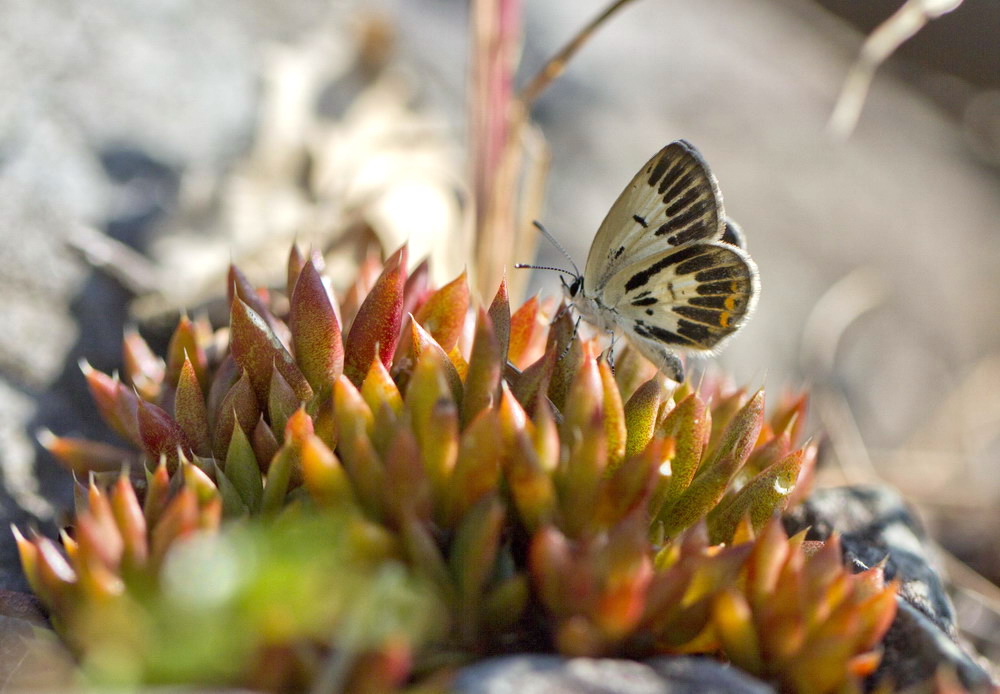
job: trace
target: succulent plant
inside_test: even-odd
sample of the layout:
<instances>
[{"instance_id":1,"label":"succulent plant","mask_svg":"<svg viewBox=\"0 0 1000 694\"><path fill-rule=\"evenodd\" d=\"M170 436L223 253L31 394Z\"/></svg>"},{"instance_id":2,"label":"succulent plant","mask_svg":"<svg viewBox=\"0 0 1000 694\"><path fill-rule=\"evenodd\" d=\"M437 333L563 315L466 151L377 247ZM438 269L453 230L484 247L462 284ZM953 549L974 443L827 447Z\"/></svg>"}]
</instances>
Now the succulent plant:
<instances>
[{"instance_id":1,"label":"succulent plant","mask_svg":"<svg viewBox=\"0 0 1000 694\"><path fill-rule=\"evenodd\" d=\"M487 654L523 651L638 657L659 653L711 653L796 692L850 691L878 662L877 645L895 614L894 584L884 585L880 567L856 576L843 568L835 538L821 547L784 535L774 515L808 491L817 448L800 444L806 397L789 398L765 417L764 393L733 390L709 378L698 387L671 384L626 345L613 371L592 340L580 337L566 308L533 297L512 313L504 282L488 308L474 308L465 274L439 289L429 289L426 263L409 272L405 247L390 256L377 274L366 268L338 302L323 279L321 258L292 249L285 292L256 289L234 266L229 274L230 324L214 330L205 319L182 317L161 360L134 330L126 334L123 378L82 366L97 408L130 449L45 434L46 447L80 478L75 518L57 542L15 530L25 574L85 670L99 681L233 683L282 690L323 682L329 690L380 691L438 676L450 666Z\"/></svg>"}]
</instances>

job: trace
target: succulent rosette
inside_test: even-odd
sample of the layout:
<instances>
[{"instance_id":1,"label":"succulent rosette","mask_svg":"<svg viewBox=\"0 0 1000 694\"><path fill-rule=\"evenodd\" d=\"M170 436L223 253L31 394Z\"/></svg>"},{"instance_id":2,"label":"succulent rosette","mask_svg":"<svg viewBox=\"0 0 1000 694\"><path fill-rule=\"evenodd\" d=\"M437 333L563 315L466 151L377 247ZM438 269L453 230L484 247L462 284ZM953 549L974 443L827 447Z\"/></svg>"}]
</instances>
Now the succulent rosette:
<instances>
[{"instance_id":1,"label":"succulent rosette","mask_svg":"<svg viewBox=\"0 0 1000 694\"><path fill-rule=\"evenodd\" d=\"M426 262L409 271L405 246L336 298L317 255L292 250L284 291L255 288L234 266L229 275L230 324L213 328L204 317L182 317L161 359L135 330L125 334L122 376L82 367L98 410L124 443L121 447L46 434L45 446L77 476L77 509L58 543L35 533L16 533L26 576L85 671L97 682L194 682L286 690L325 684L351 691L379 691L438 680L450 667L489 654L535 651L638 658L663 653L712 654L795 692L851 691L879 664L879 642L895 614L895 584L885 582L880 566L857 575L843 568L836 538L822 544L786 537L775 515L807 493L816 457L816 445L800 443L807 399L791 396L766 415L763 391L748 393L707 378L698 386L672 384L626 345L612 370L595 341L579 335L566 308L534 297L512 312L504 283L486 308L474 306L465 274L433 290Z\"/></svg>"}]
</instances>

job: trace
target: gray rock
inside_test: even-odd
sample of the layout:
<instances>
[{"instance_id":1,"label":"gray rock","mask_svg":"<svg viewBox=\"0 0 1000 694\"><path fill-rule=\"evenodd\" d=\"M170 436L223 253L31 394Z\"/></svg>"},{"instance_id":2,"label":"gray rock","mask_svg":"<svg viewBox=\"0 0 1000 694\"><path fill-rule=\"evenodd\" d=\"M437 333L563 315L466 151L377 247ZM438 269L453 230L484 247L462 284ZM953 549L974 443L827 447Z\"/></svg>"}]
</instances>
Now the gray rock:
<instances>
[{"instance_id":1,"label":"gray rock","mask_svg":"<svg viewBox=\"0 0 1000 694\"><path fill-rule=\"evenodd\" d=\"M776 691L769 685L733 667L709 658L699 657L658 657L644 661L668 682L668 692L699 694L725 694L730 692L752 694L772 694Z\"/></svg>"},{"instance_id":2,"label":"gray rock","mask_svg":"<svg viewBox=\"0 0 1000 694\"><path fill-rule=\"evenodd\" d=\"M765 684L733 668L707 658L684 657L672 658L664 657L652 659L644 663L628 660L608 659L568 658L552 655L517 655L484 660L460 670L452 690L459 694L590 694L771 694L775 691Z\"/></svg>"},{"instance_id":3,"label":"gray rock","mask_svg":"<svg viewBox=\"0 0 1000 694\"><path fill-rule=\"evenodd\" d=\"M886 560L885 571L887 578L901 580L897 616L884 641L885 654L879 669L873 677L874 681L888 674L900 688L927 680L942 665L952 668L967 688L984 688L990 686L990 675L977 661L978 657L961 643L951 601L945 589L938 557L920 522L895 490L885 487L858 486L817 490L804 504L784 518L786 530L793 533L810 526L809 539L825 540L834 530L841 534L845 561L852 563L860 571Z\"/></svg>"}]
</instances>

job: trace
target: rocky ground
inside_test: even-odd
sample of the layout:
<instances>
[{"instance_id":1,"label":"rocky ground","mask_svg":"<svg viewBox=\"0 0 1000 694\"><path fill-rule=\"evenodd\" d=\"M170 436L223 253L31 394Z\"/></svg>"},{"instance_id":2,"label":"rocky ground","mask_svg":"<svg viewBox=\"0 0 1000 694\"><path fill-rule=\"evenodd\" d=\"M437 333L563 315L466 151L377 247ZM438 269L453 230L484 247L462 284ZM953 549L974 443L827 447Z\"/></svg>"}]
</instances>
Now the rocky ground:
<instances>
[{"instance_id":1,"label":"rocky ground","mask_svg":"<svg viewBox=\"0 0 1000 694\"><path fill-rule=\"evenodd\" d=\"M765 382L775 394L787 383L814 382L822 396L817 408L837 459L866 480L875 470L921 502L959 551L1000 575L967 538L1000 537L996 464L1000 450L1000 400L988 385L1000 381L1000 274L1000 121L995 74L988 68L956 78L913 63L894 62L877 77L857 131L845 144L823 135L841 81L860 44L861 35L808 0L694 3L644 1L627 9L597 35L538 104L537 116L552 149L553 165L545 222L580 261L605 210L642 162L666 142L683 136L699 146L721 181L729 213L743 224L764 282L757 315L721 359L740 381ZM142 251L175 212L185 180L221 175L248 146L256 122L260 66L275 44L295 42L333 12L320 0L283 1L103 0L69 6L57 0L6 0L0 11L0 188L0 462L6 490L0 498L5 521L50 520L71 498L67 476L38 451L32 437L38 428L101 437L75 362L84 356L101 369L115 368L129 294L114 280L94 271L65 243L84 222ZM466 51L465 2L432 0L383 3L397 23L400 48L426 82L426 96L449 114L460 138ZM601 0L528 3L523 64L532 70L605 3ZM11 540L0 538L0 586L23 589ZM975 26L999 26L997 11L970 0L953 17L976 13ZM988 57L996 46L976 46L960 35L955 44Z\"/></svg>"}]
</instances>

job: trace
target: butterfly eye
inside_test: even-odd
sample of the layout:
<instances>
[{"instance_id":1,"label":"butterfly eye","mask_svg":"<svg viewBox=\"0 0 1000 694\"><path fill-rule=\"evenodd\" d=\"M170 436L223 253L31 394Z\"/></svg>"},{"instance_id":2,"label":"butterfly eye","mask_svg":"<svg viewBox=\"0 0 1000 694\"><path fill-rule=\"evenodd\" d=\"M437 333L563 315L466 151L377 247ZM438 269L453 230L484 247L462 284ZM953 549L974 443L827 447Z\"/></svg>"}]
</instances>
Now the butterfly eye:
<instances>
[{"instance_id":1,"label":"butterfly eye","mask_svg":"<svg viewBox=\"0 0 1000 694\"><path fill-rule=\"evenodd\" d=\"M578 275L568 287L568 291L570 298L575 298L581 288L583 277Z\"/></svg>"}]
</instances>

